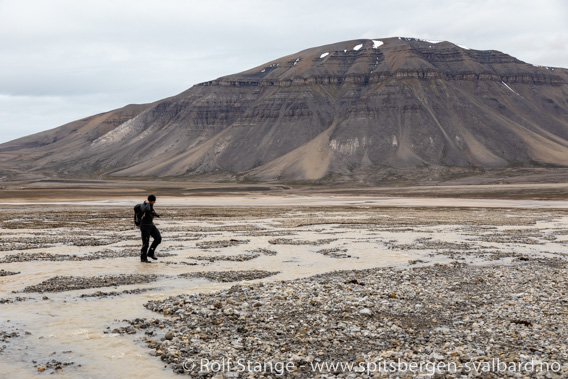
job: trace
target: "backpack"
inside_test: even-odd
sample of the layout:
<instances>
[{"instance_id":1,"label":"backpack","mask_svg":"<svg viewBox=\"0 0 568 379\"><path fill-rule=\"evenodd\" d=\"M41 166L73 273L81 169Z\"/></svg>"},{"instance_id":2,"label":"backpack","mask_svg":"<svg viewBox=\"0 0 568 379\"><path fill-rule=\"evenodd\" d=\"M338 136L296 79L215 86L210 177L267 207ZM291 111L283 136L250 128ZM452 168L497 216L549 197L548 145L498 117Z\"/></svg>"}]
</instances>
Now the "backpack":
<instances>
[{"instance_id":1,"label":"backpack","mask_svg":"<svg viewBox=\"0 0 568 379\"><path fill-rule=\"evenodd\" d=\"M143 218L144 213L142 210L142 204L138 204L134 206L134 222L137 227L139 227L141 222L142 216Z\"/></svg>"}]
</instances>

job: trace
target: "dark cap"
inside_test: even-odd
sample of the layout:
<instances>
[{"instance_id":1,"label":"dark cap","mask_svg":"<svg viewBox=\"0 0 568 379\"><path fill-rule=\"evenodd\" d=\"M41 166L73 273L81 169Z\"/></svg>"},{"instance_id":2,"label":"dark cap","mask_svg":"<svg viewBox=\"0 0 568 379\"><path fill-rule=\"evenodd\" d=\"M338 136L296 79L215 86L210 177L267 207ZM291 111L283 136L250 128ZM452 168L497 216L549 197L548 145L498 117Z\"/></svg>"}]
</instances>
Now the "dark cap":
<instances>
[{"instance_id":1,"label":"dark cap","mask_svg":"<svg viewBox=\"0 0 568 379\"><path fill-rule=\"evenodd\" d=\"M149 195L148 197L148 201L156 201L156 196L154 195Z\"/></svg>"}]
</instances>

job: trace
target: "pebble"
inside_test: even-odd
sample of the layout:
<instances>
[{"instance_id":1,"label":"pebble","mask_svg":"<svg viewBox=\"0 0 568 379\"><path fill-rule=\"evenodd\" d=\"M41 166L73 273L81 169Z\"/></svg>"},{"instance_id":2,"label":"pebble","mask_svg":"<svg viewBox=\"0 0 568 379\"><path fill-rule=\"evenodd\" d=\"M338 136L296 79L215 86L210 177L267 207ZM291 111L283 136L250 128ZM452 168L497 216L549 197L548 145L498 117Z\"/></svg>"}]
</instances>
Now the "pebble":
<instances>
[{"instance_id":1,"label":"pebble","mask_svg":"<svg viewBox=\"0 0 568 379\"><path fill-rule=\"evenodd\" d=\"M124 290L119 292L117 291L106 292L100 291L96 291L95 293L89 294L83 294L79 297L82 298L87 298L91 297L104 298L108 297L119 296L127 294L138 294L143 293L149 291L155 290L156 289L148 288L137 288L139 289Z\"/></svg>"},{"instance_id":2,"label":"pebble","mask_svg":"<svg viewBox=\"0 0 568 379\"><path fill-rule=\"evenodd\" d=\"M229 239L231 240L211 241L207 241L199 242L196 244L198 248L205 249L220 248L224 248L233 246L237 246L242 244L246 244L250 242L250 240L245 240Z\"/></svg>"},{"instance_id":3,"label":"pebble","mask_svg":"<svg viewBox=\"0 0 568 379\"><path fill-rule=\"evenodd\" d=\"M347 249L337 248L332 248L328 249L324 249L316 251L316 253L324 255L329 257L336 258L351 258L360 259L357 257L353 257L348 254L344 254L348 251Z\"/></svg>"},{"instance_id":4,"label":"pebble","mask_svg":"<svg viewBox=\"0 0 568 379\"><path fill-rule=\"evenodd\" d=\"M3 269L1 269L0 272L0 277L6 276L10 276L20 274L20 272L17 272L7 271Z\"/></svg>"},{"instance_id":5,"label":"pebble","mask_svg":"<svg viewBox=\"0 0 568 379\"><path fill-rule=\"evenodd\" d=\"M51 359L51 360L44 364L39 365L38 366L36 361L37 372L43 372L49 369L53 370L52 371L51 374L59 373L63 371L63 369L67 367L75 364L75 362L62 362L55 359Z\"/></svg>"},{"instance_id":6,"label":"pebble","mask_svg":"<svg viewBox=\"0 0 568 379\"><path fill-rule=\"evenodd\" d=\"M23 335L30 335L32 334L28 331L23 331L19 329L13 327L9 327L10 330L0 330L0 353L2 353L7 347L8 346L4 344L9 342L13 339L15 339L20 337Z\"/></svg>"},{"instance_id":7,"label":"pebble","mask_svg":"<svg viewBox=\"0 0 568 379\"><path fill-rule=\"evenodd\" d=\"M248 270L244 271L217 271L195 272L181 274L177 275L182 278L202 278L207 279L211 281L218 282L233 282L247 280L247 281L264 278L278 274L280 272L276 272L261 270Z\"/></svg>"},{"instance_id":8,"label":"pebble","mask_svg":"<svg viewBox=\"0 0 568 379\"><path fill-rule=\"evenodd\" d=\"M400 359L407 362L430 361L484 363L492 357L503 361L517 362L528 357L545 362L561 362L561 372L550 372L550 377L559 378L568 375L568 330L565 320L568 309L565 292L568 287L568 270L541 257L541 262L530 261L508 266L473 266L457 263L408 268L383 268L360 271L335 272L298 280L234 286L229 289L211 294L183 295L148 302L145 306L165 318L130 321L130 327L146 333L144 339L150 349L175 372L185 372L193 376L212 377L218 373L184 369L180 363L184 360L220 360L224 357L244 358L258 362L278 361L295 363L294 375L298 377L314 377L308 361L358 361L371 362ZM458 378L460 373L439 372L438 377ZM327 372L334 377L347 378L349 373ZM153 338L147 338L149 332L153 332Z\"/></svg>"},{"instance_id":9,"label":"pebble","mask_svg":"<svg viewBox=\"0 0 568 379\"><path fill-rule=\"evenodd\" d=\"M277 245L279 244L284 245L321 245L328 244L339 239L335 238L331 239L321 239L313 241L285 238L278 238L276 239L272 239L268 241L270 244Z\"/></svg>"},{"instance_id":10,"label":"pebble","mask_svg":"<svg viewBox=\"0 0 568 379\"><path fill-rule=\"evenodd\" d=\"M167 251L183 251L196 245L185 243L215 236L267 236L271 245L308 245L297 250L340 258L346 251L335 248L316 250L310 246L327 244L340 239L280 238L297 235L306 231L338 237L348 229L366 230L358 241L377 245L381 249L389 247L412 258L408 266L366 270L336 272L292 281L266 283L240 284L219 292L195 295L181 295L146 303L155 316L130 320L127 325L104 332L126 334L128 339L141 337L150 350L147 359L163 361L173 372L205 377L263 377L251 371L241 374L188 370L181 364L187 359L245 358L260 362L286 361L294 363L294 370L282 377L310 378L315 376L309 364L332 359L358 363L400 359L410 362L424 361L483 362L494 356L504 362L561 362L561 371L536 376L529 374L516 377L568 377L566 275L566 255L557 251L544 252L549 241L566 246L567 227L559 222L554 229L536 223L560 220L558 211L542 210L441 209L342 209L322 207L302 210L262 209L170 209L171 226L159 229L168 237L168 246L157 255L168 256ZM0 251L34 250L0 257L0 263L69 260L88 260L139 256L139 233L120 208L95 210L85 219L85 212L65 210L49 213L41 221L28 211L15 209L18 219L0 221L0 227L16 231L0 241ZM42 292L134 284L128 279L110 283L99 278L62 277L31 286ZM94 253L56 254L58 244L69 246L100 246L116 242L121 244ZM248 244L249 240L224 239L200 245L211 257L226 256L210 250ZM4 342L16 351L23 347L22 331L5 330ZM462 240L437 240L436 228L453 228ZM268 249L254 249L235 256L235 260L279 253ZM454 374L438 370L435 375L419 375L415 377L453 378L470 377L465 371ZM361 373L336 372L324 373L319 377L353 378L368 377ZM135 293L139 290L97 292L80 297L104 297ZM252 218L259 217L259 223L221 225L225 222L243 222L243 213ZM210 226L175 226L176 220L186 222L189 218ZM229 281L233 275L225 271L209 280ZM237 270L234 280L253 280L262 278L242 276ZM61 359L39 365L46 368L63 363ZM208 265L178 261L171 265ZM13 302L31 299L17 297L0 301ZM100 231L100 221L105 220L108 231ZM375 377L406 377L384 373ZM18 235L18 228L27 230L23 236ZM37 251L54 246L49 253ZM132 317L139 315L139 310L132 309ZM249 246L231 251L240 253ZM451 264L431 264L437 260ZM503 377L487 373L484 377ZM402 238L388 233L403 233ZM151 297L141 296L141 303ZM147 276L142 283L154 280ZM473 260L477 266L466 265Z\"/></svg>"},{"instance_id":11,"label":"pebble","mask_svg":"<svg viewBox=\"0 0 568 379\"><path fill-rule=\"evenodd\" d=\"M16 296L18 297L10 298L0 298L0 304L4 304L17 302L21 302L33 299L34 298Z\"/></svg>"},{"instance_id":12,"label":"pebble","mask_svg":"<svg viewBox=\"0 0 568 379\"><path fill-rule=\"evenodd\" d=\"M37 292L41 293L46 292L59 292L92 288L105 287L153 282L157 280L159 276L152 274L119 274L117 275L107 275L91 277L75 276L59 276L53 277L38 284L24 288L23 292Z\"/></svg>"},{"instance_id":13,"label":"pebble","mask_svg":"<svg viewBox=\"0 0 568 379\"><path fill-rule=\"evenodd\" d=\"M221 261L230 261L239 262L248 261L259 257L261 255L257 253L242 253L244 254L222 255L211 255L190 257L190 259L212 262Z\"/></svg>"}]
</instances>

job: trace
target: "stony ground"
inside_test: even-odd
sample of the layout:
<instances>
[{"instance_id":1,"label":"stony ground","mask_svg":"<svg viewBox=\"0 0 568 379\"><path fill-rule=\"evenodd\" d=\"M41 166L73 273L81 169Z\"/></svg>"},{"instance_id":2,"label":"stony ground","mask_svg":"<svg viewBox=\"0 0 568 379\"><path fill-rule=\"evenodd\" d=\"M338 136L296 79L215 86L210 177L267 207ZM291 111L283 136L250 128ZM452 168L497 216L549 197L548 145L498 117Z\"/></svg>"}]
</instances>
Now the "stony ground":
<instances>
[{"instance_id":1,"label":"stony ground","mask_svg":"<svg viewBox=\"0 0 568 379\"><path fill-rule=\"evenodd\" d=\"M380 362L425 362L423 372L408 372L405 377L428 373L428 367L447 364L447 368L438 370L439 377L456 378L475 374L475 366L482 375L484 365L492 361L519 364L535 361L551 365L548 374L559 378L568 377L568 329L566 323L568 315L568 281L566 261L555 259L537 259L504 266L473 267L460 263L408 269L374 269L357 272L337 272L300 280L241 286L208 295L182 295L147 303L147 308L167 318L131 320L131 325L144 333L144 339L153 354L171 366L176 372L199 376L215 376L215 372L201 370L201 363L193 366L187 363L244 359L248 362L292 362L284 376L305 378L314 377L317 365L345 362L366 368L357 377L379 375ZM357 372L326 366L320 373L352 378ZM533 376L526 364L520 374ZM500 372L488 373L484 377L502 377ZM235 373L239 373L240 367L234 366Z\"/></svg>"},{"instance_id":2,"label":"stony ground","mask_svg":"<svg viewBox=\"0 0 568 379\"><path fill-rule=\"evenodd\" d=\"M106 275L97 277L79 276L58 276L51 278L36 285L24 288L22 292L33 293L54 292L71 291L91 288L110 287L117 287L123 285L135 284L152 282L158 279L157 275L142 275Z\"/></svg>"},{"instance_id":3,"label":"stony ground","mask_svg":"<svg viewBox=\"0 0 568 379\"><path fill-rule=\"evenodd\" d=\"M33 206L3 209L9 216L0 220L0 281L11 290L0 293L0 313L12 319L42 303L59 304L81 301L89 304L107 299L135 299L129 318L117 326L110 315L104 333L144 346L149 355L139 359L154 360L166 366L163 375L187 374L191 377L335 377L342 378L393 377L470 377L568 377L567 288L568 210L460 208L375 208L371 207L159 208L163 217L159 226L165 241L158 251L159 260L141 268L137 262L140 236L131 226L130 208L122 207L85 207ZM39 373L85 375L90 358L76 359L82 347L60 348L54 356L16 355L43 341L24 328L4 321L0 322L0 358L25 360L25 366ZM219 283L222 289L214 292L186 291L198 281ZM421 370L403 370L399 364L421 364ZM373 260L393 253L393 264ZM307 267L324 274L295 274ZM140 317L144 307L155 313L155 317ZM528 370L548 365L549 371ZM398 363L397 371L384 365ZM234 362L249 363L245 370ZM335 267L352 267L332 272ZM202 361L214 364L202 368ZM506 365L510 372L498 371Z\"/></svg>"}]
</instances>

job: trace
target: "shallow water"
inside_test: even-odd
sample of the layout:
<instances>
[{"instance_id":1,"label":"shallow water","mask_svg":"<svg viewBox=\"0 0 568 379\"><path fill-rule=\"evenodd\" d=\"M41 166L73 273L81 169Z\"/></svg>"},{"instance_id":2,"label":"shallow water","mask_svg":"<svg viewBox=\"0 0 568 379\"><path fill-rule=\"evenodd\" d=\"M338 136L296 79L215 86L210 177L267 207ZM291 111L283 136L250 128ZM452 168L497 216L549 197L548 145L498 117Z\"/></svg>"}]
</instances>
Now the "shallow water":
<instances>
[{"instance_id":1,"label":"shallow water","mask_svg":"<svg viewBox=\"0 0 568 379\"><path fill-rule=\"evenodd\" d=\"M420 260L419 264L447 263L456 260L472 264L491 264L511 262L512 258L488 259L478 254L496 251L513 254L544 255L564 254L568 245L568 217L564 211L533 212L529 209L452 211L444 210L388 209L350 209L329 207L322 210L284 209L267 216L244 213L243 217L212 216L199 219L164 217L158 223L165 241L157 252L176 254L148 265L139 263L138 257L74 261L41 261L0 263L0 269L21 273L0 278L0 299L25 297L29 300L0 305L0 330L9 333L16 331L21 336L8 339L0 356L2 375L11 378L27 378L38 373L38 367L52 360L73 363L57 373L57 377L74 378L178 377L157 358L149 355L140 335L122 335L107 333L114 328L127 325L123 320L138 318L158 318L162 316L143 308L147 301L185 293L206 293L231 287L237 283L216 283L203 279L178 278L178 274L201 271L256 270L277 271L281 273L257 281L289 280L339 270L358 270L382 266L408 266L411 260ZM100 239L118 232L124 240L101 246L76 246L55 242L49 247L0 251L1 258L20 252L83 255L103 250L139 252L138 230L130 228L126 230L112 229L130 221L126 216L124 220L109 220L109 227L103 232L91 227L75 226L79 236L92 235ZM160 275L158 280L150 283L59 292L23 293L24 288L56 276L98 276L112 274L150 274ZM45 238L64 235L70 231L65 227L49 229L34 227L0 228L0 235L4 241L27 237ZM200 256L234 256L259 248L276 251L277 255L262 255L249 261L203 261L191 259ZM196 244L202 241L225 241L230 239L249 240L236 246L202 249ZM98 292L122 291L142 288L151 289L146 292L101 298L79 296ZM322 240L319 245L295 245L270 243L278 238L301 242ZM324 255L319 250L335 248L346 251L348 258L336 258ZM505 242L486 242L482 236L510 236ZM470 244L469 248L459 251L460 258L448 254L461 243ZM537 243L526 243L519 231L531 234ZM48 375L55 370L48 368L41 375ZM57 212L64 216L66 211L58 207ZM275 235L254 235L258 231ZM450 248L444 248L444 243L455 244ZM26 217L25 207L18 211Z\"/></svg>"}]
</instances>

